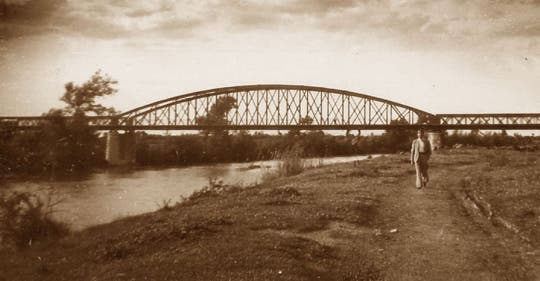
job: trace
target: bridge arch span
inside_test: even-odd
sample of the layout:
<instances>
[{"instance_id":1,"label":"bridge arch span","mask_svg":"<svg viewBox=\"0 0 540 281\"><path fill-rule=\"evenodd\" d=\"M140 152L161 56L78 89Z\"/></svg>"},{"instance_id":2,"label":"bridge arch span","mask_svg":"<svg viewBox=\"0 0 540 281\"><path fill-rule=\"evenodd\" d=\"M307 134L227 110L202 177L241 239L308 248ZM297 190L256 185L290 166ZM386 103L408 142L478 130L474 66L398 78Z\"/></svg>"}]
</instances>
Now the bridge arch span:
<instances>
[{"instance_id":1,"label":"bridge arch span","mask_svg":"<svg viewBox=\"0 0 540 281\"><path fill-rule=\"evenodd\" d=\"M433 117L434 115L419 109L388 100L355 92L330 88L298 85L265 84L263 85L247 85L210 89L176 96L151 103L125 112L117 116L119 124L142 128L185 129L200 129L197 118L206 115L210 107L221 97L231 97L235 99L237 106L228 113L228 128L239 129L282 129L299 127L317 129L384 128L391 124L395 120L402 120L409 124L415 124Z\"/></svg>"}]
</instances>

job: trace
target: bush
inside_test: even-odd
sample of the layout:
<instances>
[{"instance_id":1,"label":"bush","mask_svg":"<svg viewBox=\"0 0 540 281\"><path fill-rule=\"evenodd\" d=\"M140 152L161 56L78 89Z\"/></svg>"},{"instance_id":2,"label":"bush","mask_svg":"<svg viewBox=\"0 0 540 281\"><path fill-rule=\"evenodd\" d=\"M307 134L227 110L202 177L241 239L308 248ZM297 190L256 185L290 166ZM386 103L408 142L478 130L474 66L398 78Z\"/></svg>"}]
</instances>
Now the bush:
<instances>
[{"instance_id":1,"label":"bush","mask_svg":"<svg viewBox=\"0 0 540 281\"><path fill-rule=\"evenodd\" d=\"M171 204L172 199L164 199L160 202L162 203L156 203L156 205L159 211L171 211L175 205Z\"/></svg>"},{"instance_id":2,"label":"bush","mask_svg":"<svg viewBox=\"0 0 540 281\"><path fill-rule=\"evenodd\" d=\"M51 216L53 212L53 207L61 201L53 202L51 193L48 194L45 201L38 196L27 192L15 192L9 195L2 195L0 199L0 239L5 242L12 243L19 248L29 246L35 241L60 237L67 234L70 231L66 224L54 220Z\"/></svg>"},{"instance_id":3,"label":"bush","mask_svg":"<svg viewBox=\"0 0 540 281\"><path fill-rule=\"evenodd\" d=\"M278 158L280 161L278 168L278 174L281 176L288 176L300 174L304 170L305 166L304 165L304 161L301 157L301 153L297 150L289 150L281 154Z\"/></svg>"},{"instance_id":4,"label":"bush","mask_svg":"<svg viewBox=\"0 0 540 281\"><path fill-rule=\"evenodd\" d=\"M237 186L233 185L228 185L223 183L223 180L216 178L209 177L208 181L209 181L208 185L204 187L199 190L194 192L187 198L183 201L192 201L196 200L200 198L207 197L217 196L223 193L229 192L233 193L234 192L242 191L242 187Z\"/></svg>"},{"instance_id":5,"label":"bush","mask_svg":"<svg viewBox=\"0 0 540 281\"><path fill-rule=\"evenodd\" d=\"M291 186L287 186L279 188L273 187L274 188L270 189L269 194L275 196L294 197L300 196L301 194L297 189Z\"/></svg>"}]
</instances>

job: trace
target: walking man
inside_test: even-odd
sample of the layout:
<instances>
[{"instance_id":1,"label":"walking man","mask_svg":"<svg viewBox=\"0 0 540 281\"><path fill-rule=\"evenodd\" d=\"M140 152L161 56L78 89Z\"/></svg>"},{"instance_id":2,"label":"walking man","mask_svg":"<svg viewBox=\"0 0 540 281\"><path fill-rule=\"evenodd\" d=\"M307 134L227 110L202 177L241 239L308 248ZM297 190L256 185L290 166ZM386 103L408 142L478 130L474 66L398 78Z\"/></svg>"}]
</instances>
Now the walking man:
<instances>
[{"instance_id":1,"label":"walking man","mask_svg":"<svg viewBox=\"0 0 540 281\"><path fill-rule=\"evenodd\" d=\"M429 141L425 138L423 130L418 130L417 134L418 138L412 141L412 145L411 152L411 165L414 165L416 169L416 188L421 189L422 187L426 187L428 180L429 182L428 169L428 161L431 155L431 146Z\"/></svg>"}]
</instances>

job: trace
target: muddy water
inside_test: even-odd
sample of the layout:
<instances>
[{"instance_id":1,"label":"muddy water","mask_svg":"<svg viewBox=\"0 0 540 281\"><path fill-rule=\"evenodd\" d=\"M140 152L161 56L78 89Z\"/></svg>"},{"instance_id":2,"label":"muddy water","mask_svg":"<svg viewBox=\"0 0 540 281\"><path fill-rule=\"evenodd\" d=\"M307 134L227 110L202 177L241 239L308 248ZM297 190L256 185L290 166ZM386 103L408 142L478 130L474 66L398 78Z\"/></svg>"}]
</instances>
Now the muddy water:
<instances>
[{"instance_id":1,"label":"muddy water","mask_svg":"<svg viewBox=\"0 0 540 281\"><path fill-rule=\"evenodd\" d=\"M138 170L121 173L112 171L94 174L88 179L76 181L48 182L41 181L15 182L8 183L8 190L25 190L42 193L50 187L54 189L54 198L62 199L61 203L57 206L54 215L57 219L67 222L73 229L78 230L95 225L109 222L122 217L139 214L156 210L167 200L173 203L181 200L182 196L187 197L193 192L207 185L210 178L217 178L228 184L250 185L259 182L264 174L276 169L278 161L261 161L253 163L237 163L162 169L156 170ZM306 159L307 165L315 166L364 160L367 156L349 156L313 159Z\"/></svg>"}]
</instances>

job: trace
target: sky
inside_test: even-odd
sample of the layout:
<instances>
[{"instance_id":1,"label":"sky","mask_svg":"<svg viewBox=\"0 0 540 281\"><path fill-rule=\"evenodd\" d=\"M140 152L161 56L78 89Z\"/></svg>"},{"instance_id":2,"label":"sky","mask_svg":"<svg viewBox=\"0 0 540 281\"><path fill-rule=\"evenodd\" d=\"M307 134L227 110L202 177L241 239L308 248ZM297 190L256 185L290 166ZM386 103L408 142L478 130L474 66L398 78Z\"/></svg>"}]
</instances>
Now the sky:
<instances>
[{"instance_id":1,"label":"sky","mask_svg":"<svg viewBox=\"0 0 540 281\"><path fill-rule=\"evenodd\" d=\"M218 87L252 84L293 84L319 86L348 90L391 100L434 113L538 113L540 108L540 1L496 0L491 1L469 0L410 1L298 0L283 1L229 0L196 1L186 0L0 0L0 116L39 115L54 107L62 107L60 100L66 82L83 83L98 69L118 81L118 93L99 102L123 111L158 100L190 92Z\"/></svg>"}]
</instances>

